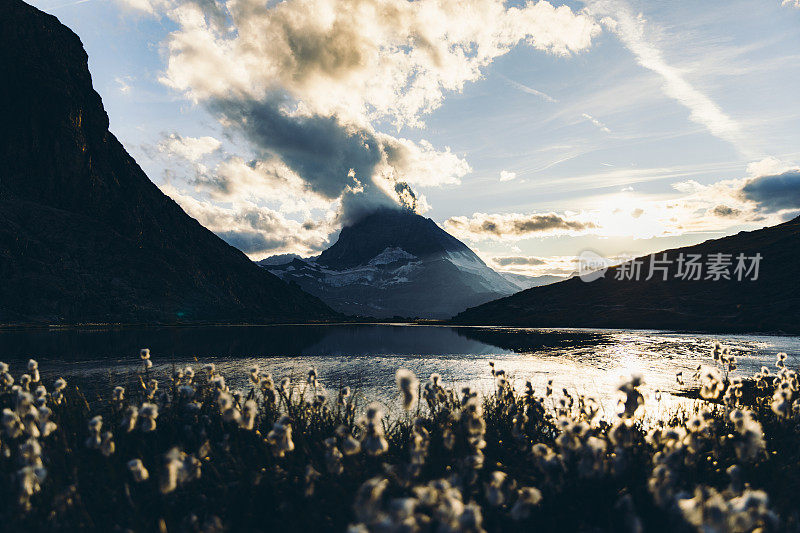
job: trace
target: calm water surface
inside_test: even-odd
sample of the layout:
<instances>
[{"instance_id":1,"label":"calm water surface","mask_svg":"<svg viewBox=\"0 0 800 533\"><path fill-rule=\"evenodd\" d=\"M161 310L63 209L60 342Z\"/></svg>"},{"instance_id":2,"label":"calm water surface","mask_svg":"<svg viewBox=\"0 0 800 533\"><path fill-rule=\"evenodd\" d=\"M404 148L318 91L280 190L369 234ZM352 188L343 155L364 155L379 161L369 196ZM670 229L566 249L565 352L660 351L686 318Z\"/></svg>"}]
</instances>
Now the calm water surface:
<instances>
[{"instance_id":1,"label":"calm water surface","mask_svg":"<svg viewBox=\"0 0 800 533\"><path fill-rule=\"evenodd\" d=\"M787 352L791 368L800 366L800 337L688 334L654 331L534 329L400 325L348 325L314 326L221 326L209 327L40 330L0 330L0 359L10 364L15 377L22 373L28 357L38 359L45 380L63 376L91 389L106 390L105 385L130 380L141 367L138 356L139 348L150 347L157 377L168 375L174 365L214 362L233 388L246 386L246 370L255 363L278 378L286 376L302 382L309 367L315 367L323 384L331 391L346 383L370 399L380 399L391 409L396 405L394 375L398 367L410 368L422 379L437 371L447 385L476 387L485 391L494 386L488 362L493 361L521 386L530 379L539 393L551 378L557 391L564 387L597 397L612 412L617 399L615 389L621 377L637 373L644 377L650 414L669 408L677 401L670 393L682 388L676 383L675 372L683 371L688 386L692 385L690 377L698 364L712 365L709 350L715 339L730 347L739 359L739 375L750 375L764 364L773 368L776 352ZM652 397L655 389L666 391L659 403Z\"/></svg>"}]
</instances>

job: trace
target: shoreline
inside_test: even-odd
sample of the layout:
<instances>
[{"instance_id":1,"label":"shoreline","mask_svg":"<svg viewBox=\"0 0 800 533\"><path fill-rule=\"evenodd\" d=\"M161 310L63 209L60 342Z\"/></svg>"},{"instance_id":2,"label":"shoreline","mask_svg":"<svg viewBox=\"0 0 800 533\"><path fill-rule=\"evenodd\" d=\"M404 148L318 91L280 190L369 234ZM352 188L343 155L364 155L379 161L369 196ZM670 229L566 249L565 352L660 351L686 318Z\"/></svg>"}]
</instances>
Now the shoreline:
<instances>
[{"instance_id":1,"label":"shoreline","mask_svg":"<svg viewBox=\"0 0 800 533\"><path fill-rule=\"evenodd\" d=\"M316 326L336 327L341 326L383 326L416 327L422 326L437 327L489 329L515 331L572 331L621 332L630 331L640 333L667 334L732 335L796 337L800 334L778 330L774 331L742 330L735 329L729 330L659 329L627 327L540 326L531 326L496 324L463 324L440 320L368 320L360 319L351 321L344 320L327 322L230 322L176 323L98 323L52 324L29 323L25 324L0 324L0 333L11 331L51 331L110 330L211 328L238 327L246 328Z\"/></svg>"}]
</instances>

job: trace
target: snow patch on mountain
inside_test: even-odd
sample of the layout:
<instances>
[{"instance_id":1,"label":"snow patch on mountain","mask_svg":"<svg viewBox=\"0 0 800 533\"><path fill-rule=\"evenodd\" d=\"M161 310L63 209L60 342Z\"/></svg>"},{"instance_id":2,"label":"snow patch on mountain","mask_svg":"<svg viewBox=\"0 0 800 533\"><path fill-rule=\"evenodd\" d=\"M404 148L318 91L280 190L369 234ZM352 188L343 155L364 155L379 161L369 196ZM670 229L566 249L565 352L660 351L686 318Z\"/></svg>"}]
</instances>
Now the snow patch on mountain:
<instances>
[{"instance_id":1,"label":"snow patch on mountain","mask_svg":"<svg viewBox=\"0 0 800 533\"><path fill-rule=\"evenodd\" d=\"M390 264L399 261L408 261L416 259L415 256L398 247L387 247L384 251L370 260L368 264L373 266Z\"/></svg>"}]
</instances>

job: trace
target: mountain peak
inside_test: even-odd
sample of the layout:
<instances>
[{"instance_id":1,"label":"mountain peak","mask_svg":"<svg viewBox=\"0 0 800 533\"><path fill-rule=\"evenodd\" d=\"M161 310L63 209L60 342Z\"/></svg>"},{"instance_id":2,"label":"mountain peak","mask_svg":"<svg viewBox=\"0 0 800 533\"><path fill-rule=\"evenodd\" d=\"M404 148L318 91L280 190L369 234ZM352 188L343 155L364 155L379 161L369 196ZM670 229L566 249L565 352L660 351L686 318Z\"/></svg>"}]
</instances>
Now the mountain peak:
<instances>
[{"instance_id":1,"label":"mountain peak","mask_svg":"<svg viewBox=\"0 0 800 533\"><path fill-rule=\"evenodd\" d=\"M389 248L399 248L419 259L424 259L433 255L451 252L471 255L480 261L466 245L439 227L433 220L404 209L388 209L384 208L367 215L354 224L343 228L336 243L321 254L316 262L326 267L338 270L365 264Z\"/></svg>"},{"instance_id":2,"label":"mountain peak","mask_svg":"<svg viewBox=\"0 0 800 533\"><path fill-rule=\"evenodd\" d=\"M466 307L516 292L519 287L487 266L469 247L442 229L432 220L406 210L396 209L381 209L342 229L338 241L316 258L288 261L278 264L271 259L261 264L287 281L294 281L304 289L325 301L335 309L345 313L382 318L398 316L409 317L444 318Z\"/></svg>"}]
</instances>

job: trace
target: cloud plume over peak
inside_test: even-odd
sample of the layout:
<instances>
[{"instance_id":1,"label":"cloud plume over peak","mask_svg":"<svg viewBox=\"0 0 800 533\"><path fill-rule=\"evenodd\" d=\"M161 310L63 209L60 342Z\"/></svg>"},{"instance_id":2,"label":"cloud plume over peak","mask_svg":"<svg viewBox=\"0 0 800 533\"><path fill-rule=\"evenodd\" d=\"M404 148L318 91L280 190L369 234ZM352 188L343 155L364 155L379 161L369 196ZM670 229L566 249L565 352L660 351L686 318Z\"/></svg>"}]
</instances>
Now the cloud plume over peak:
<instances>
[{"instance_id":1,"label":"cloud plume over peak","mask_svg":"<svg viewBox=\"0 0 800 533\"><path fill-rule=\"evenodd\" d=\"M519 43L556 55L569 55L588 48L599 27L588 15L541 1L508 8L502 0L293 0L270 4L254 0L237 0L224 3L213 0L149 0L145 11L162 13L178 26L164 45L169 58L161 82L213 111L226 129L244 135L259 160L278 159L309 185L308 190L332 201L340 200L343 222L374 206L396 205L422 211L427 206L417 188L457 184L472 169L461 156L422 140L415 141L380 131L374 126L378 120L391 122L398 128L423 126L423 117L440 106L446 93L461 90L466 83L480 79L484 67Z\"/></svg>"}]
</instances>

